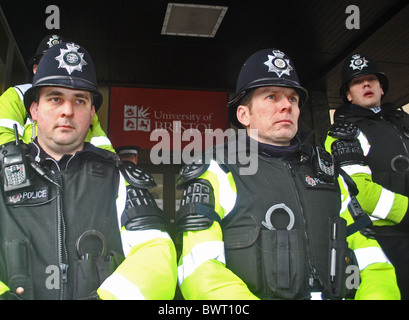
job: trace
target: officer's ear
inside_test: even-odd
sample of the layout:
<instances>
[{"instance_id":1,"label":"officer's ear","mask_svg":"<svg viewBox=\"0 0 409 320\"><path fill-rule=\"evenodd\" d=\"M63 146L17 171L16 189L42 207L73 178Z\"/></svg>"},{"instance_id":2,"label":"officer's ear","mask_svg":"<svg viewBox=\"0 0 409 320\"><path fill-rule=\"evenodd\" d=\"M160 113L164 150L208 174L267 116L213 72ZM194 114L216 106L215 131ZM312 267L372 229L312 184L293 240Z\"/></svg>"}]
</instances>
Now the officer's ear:
<instances>
[{"instance_id":1,"label":"officer's ear","mask_svg":"<svg viewBox=\"0 0 409 320\"><path fill-rule=\"evenodd\" d=\"M352 97L349 90L346 92L346 96L348 100L348 101L352 102Z\"/></svg>"},{"instance_id":2,"label":"officer's ear","mask_svg":"<svg viewBox=\"0 0 409 320\"><path fill-rule=\"evenodd\" d=\"M94 117L96 112L95 109L95 105L93 104L92 103L91 110L90 125L92 125L92 121Z\"/></svg>"},{"instance_id":3,"label":"officer's ear","mask_svg":"<svg viewBox=\"0 0 409 320\"><path fill-rule=\"evenodd\" d=\"M248 106L243 105L239 105L237 109L237 111L236 115L238 120L244 127L248 127L250 124L250 110Z\"/></svg>"},{"instance_id":4,"label":"officer's ear","mask_svg":"<svg viewBox=\"0 0 409 320\"><path fill-rule=\"evenodd\" d=\"M31 117L33 121L37 121L37 117L38 103L35 101L33 101L30 107L30 111Z\"/></svg>"},{"instance_id":5,"label":"officer's ear","mask_svg":"<svg viewBox=\"0 0 409 320\"><path fill-rule=\"evenodd\" d=\"M38 64L33 64L32 71L34 76L35 73L36 74L38 68Z\"/></svg>"}]
</instances>

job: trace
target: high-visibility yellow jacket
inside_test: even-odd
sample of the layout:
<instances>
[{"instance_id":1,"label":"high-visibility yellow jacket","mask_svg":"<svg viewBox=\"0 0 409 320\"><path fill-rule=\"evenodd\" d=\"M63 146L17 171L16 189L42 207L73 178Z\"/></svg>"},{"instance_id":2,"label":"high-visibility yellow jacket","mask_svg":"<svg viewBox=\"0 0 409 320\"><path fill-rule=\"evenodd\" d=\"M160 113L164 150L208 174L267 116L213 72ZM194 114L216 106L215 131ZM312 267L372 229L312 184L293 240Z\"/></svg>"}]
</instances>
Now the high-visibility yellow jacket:
<instances>
[{"instance_id":1,"label":"high-visibility yellow jacket","mask_svg":"<svg viewBox=\"0 0 409 320\"><path fill-rule=\"evenodd\" d=\"M238 198L247 196L237 193L236 182L231 172L224 165L220 165L212 159L209 166L195 181L208 181L214 194L214 210L220 218L221 223L215 220L208 229L194 231L187 231L183 233L183 249L178 266L178 280L181 291L185 299L258 299L258 297L250 291L246 283L238 276L226 267L226 259L223 232L223 221L235 207ZM349 248L354 251L359 266L360 276L360 285L355 295L355 299L400 299L400 293L396 283L396 277L394 268L385 255L376 240L365 237L359 231L347 237ZM350 200L349 194L342 183L339 196L342 202L340 213L349 226L353 221L347 207ZM243 265L249 264L249 257L243 256L242 261ZM264 176L260 171L255 174ZM247 186L252 189L257 185ZM193 187L188 185L185 190ZM253 201L249 197L247 201ZM274 186L280 183L275 182Z\"/></svg>"},{"instance_id":2,"label":"high-visibility yellow jacket","mask_svg":"<svg viewBox=\"0 0 409 320\"><path fill-rule=\"evenodd\" d=\"M372 178L371 170L367 164L354 164L342 165L341 167L355 182L359 191L357 198L365 213L369 214L375 226L388 226L398 224L402 220L406 213L408 208L408 197L391 191L384 187L374 182ZM361 132L358 137L361 147L363 148L364 156L369 152L370 146L364 134ZM331 153L331 146L337 139L331 136L327 136L325 143L325 149Z\"/></svg>"},{"instance_id":3,"label":"high-visibility yellow jacket","mask_svg":"<svg viewBox=\"0 0 409 320\"><path fill-rule=\"evenodd\" d=\"M27 144L31 142L37 134L36 124L31 119L27 117L27 113L23 102L24 92L30 88L32 84L25 84L14 87L11 87L4 92L0 97L0 146L15 139L13 125L16 124L20 139ZM110 141L101 127L97 114L95 114L92 124L85 141L91 143L96 146L110 151L115 152L113 147Z\"/></svg>"},{"instance_id":4,"label":"high-visibility yellow jacket","mask_svg":"<svg viewBox=\"0 0 409 320\"><path fill-rule=\"evenodd\" d=\"M335 123L330 129L325 142L326 151L333 153L339 158L340 166L354 181L359 192L357 198L365 212L372 220L377 240L395 268L399 287L401 291L402 299L409 299L409 279L407 275L408 257L408 224L409 218L406 214L408 210L407 184L408 178L407 170L395 171L392 166L400 161L393 161L401 157L405 160L408 151L407 147L408 141L407 136L401 131L401 127L385 119L381 112L377 114L371 110L350 105L350 109L344 118L337 117ZM344 128L355 133L349 137L344 137L336 134L337 128ZM350 144L356 147L352 149L348 147L339 154L337 146L338 144L346 146ZM394 117L399 120L408 119L407 115L401 111L400 117ZM356 154L360 154L356 160Z\"/></svg>"}]
</instances>

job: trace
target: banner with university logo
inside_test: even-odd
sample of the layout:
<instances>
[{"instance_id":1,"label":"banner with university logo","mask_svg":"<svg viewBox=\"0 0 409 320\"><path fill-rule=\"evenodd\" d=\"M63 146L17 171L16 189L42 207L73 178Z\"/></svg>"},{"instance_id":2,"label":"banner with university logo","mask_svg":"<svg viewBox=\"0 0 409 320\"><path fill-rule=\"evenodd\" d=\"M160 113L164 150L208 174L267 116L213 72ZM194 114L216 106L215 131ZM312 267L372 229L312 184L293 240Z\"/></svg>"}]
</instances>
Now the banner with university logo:
<instances>
[{"instance_id":1,"label":"banner with university logo","mask_svg":"<svg viewBox=\"0 0 409 320\"><path fill-rule=\"evenodd\" d=\"M143 149L150 149L158 143L158 139L151 139L151 132L167 132L170 136L170 150L179 149L190 142L184 141L176 144L174 138L179 139L185 130L192 130L204 134L206 130L213 130L217 129L226 130L229 126L227 112L227 106L228 96L227 92L160 89L132 88L120 87L110 87L109 137L114 147L129 145L137 145Z\"/></svg>"}]
</instances>

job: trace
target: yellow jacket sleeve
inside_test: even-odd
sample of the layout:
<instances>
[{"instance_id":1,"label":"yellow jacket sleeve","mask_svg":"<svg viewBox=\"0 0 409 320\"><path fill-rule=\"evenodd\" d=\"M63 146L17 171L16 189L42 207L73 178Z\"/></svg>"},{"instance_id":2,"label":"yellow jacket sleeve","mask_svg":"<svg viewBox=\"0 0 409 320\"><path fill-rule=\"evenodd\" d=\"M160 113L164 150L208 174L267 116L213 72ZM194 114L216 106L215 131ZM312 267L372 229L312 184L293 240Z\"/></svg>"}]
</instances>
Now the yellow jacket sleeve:
<instances>
[{"instance_id":1,"label":"yellow jacket sleeve","mask_svg":"<svg viewBox=\"0 0 409 320\"><path fill-rule=\"evenodd\" d=\"M351 235L347 238L348 246L354 253L358 263L360 278L359 284L355 296L355 300L400 300L400 292L398 286L394 267L384 253L378 242L374 239L366 237L358 231ZM347 208L350 198L342 177L338 177L341 191L342 203L342 211L341 215L347 222L347 226L351 225L354 221L350 213Z\"/></svg>"},{"instance_id":2,"label":"yellow jacket sleeve","mask_svg":"<svg viewBox=\"0 0 409 320\"><path fill-rule=\"evenodd\" d=\"M229 269L225 265L224 250L220 227L218 222L214 222L211 228L206 230L186 232L183 236L183 250L178 269L179 283L181 291L185 299L190 300L242 300L258 299L250 291L245 283Z\"/></svg>"},{"instance_id":3,"label":"yellow jacket sleeve","mask_svg":"<svg viewBox=\"0 0 409 320\"><path fill-rule=\"evenodd\" d=\"M97 114L95 114L93 120L92 119L92 124L90 129L85 140L85 141L89 142L95 146L115 153L115 151L109 139L106 135L100 124L99 119Z\"/></svg>"},{"instance_id":4,"label":"yellow jacket sleeve","mask_svg":"<svg viewBox=\"0 0 409 320\"><path fill-rule=\"evenodd\" d=\"M130 249L126 256L126 258L113 274L107 278L97 291L101 299L108 300L147 300L159 300L164 299L168 300L174 298L177 282L177 268L176 251L173 242L167 233L159 230L128 231L123 228L121 233L122 241L125 246L129 245Z\"/></svg>"},{"instance_id":5,"label":"yellow jacket sleeve","mask_svg":"<svg viewBox=\"0 0 409 320\"><path fill-rule=\"evenodd\" d=\"M374 182L373 182L370 168L365 165L350 165L342 166L342 168L355 182L359 191L357 199L361 205L364 212L371 216L374 226L391 225L399 223L403 218L405 216L408 209L408 197L402 195L391 191ZM329 152L331 152L331 145L336 139L328 135L325 144L325 149Z\"/></svg>"},{"instance_id":6,"label":"yellow jacket sleeve","mask_svg":"<svg viewBox=\"0 0 409 320\"><path fill-rule=\"evenodd\" d=\"M225 265L225 256L222 231L218 222L216 220L209 229L198 231L188 231L183 234L183 249L178 266L178 280L181 291L185 299L196 300L236 300L243 299L247 300L254 299L258 299L255 295L251 293L246 284ZM230 173L226 174L221 171L217 172L218 165L214 161L209 168L199 179L207 179L212 185L215 197L215 210L222 220L226 213L226 207L222 205L220 199L222 195L225 199L236 194L236 190L235 185ZM222 189L225 194L221 195L220 183L230 187Z\"/></svg>"},{"instance_id":7,"label":"yellow jacket sleeve","mask_svg":"<svg viewBox=\"0 0 409 320\"><path fill-rule=\"evenodd\" d=\"M14 134L13 125L16 124L20 137L24 136L26 115L26 110L20 96L18 91L13 87L9 87L0 97L0 146L6 143L14 140Z\"/></svg>"},{"instance_id":8,"label":"yellow jacket sleeve","mask_svg":"<svg viewBox=\"0 0 409 320\"><path fill-rule=\"evenodd\" d=\"M1 296L5 293L10 290L7 285L6 285L2 282L0 280L0 298L1 300Z\"/></svg>"},{"instance_id":9,"label":"yellow jacket sleeve","mask_svg":"<svg viewBox=\"0 0 409 320\"><path fill-rule=\"evenodd\" d=\"M122 246L125 257L125 259L112 274L105 280L97 291L98 294L101 299L121 299L119 300L142 299L173 299L175 294L177 283L177 264L176 251L172 240L167 232L145 226L146 229L127 230L125 226L121 226L120 228ZM118 223L120 226L125 207L125 201L128 200L125 178L121 174L120 179L117 203L117 213Z\"/></svg>"}]
</instances>

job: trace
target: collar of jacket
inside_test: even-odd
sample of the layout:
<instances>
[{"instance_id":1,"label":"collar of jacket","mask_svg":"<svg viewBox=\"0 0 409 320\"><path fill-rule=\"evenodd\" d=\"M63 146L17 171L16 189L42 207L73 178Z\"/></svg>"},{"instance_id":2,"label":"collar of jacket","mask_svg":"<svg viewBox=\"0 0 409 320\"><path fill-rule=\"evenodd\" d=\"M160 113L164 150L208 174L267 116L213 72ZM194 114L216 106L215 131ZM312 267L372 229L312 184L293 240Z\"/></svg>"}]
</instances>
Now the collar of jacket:
<instances>
[{"instance_id":1,"label":"collar of jacket","mask_svg":"<svg viewBox=\"0 0 409 320\"><path fill-rule=\"evenodd\" d=\"M382 114L382 110L376 114L373 110L359 106L360 105L350 104L343 104L341 107L337 108L335 112L334 117L335 120L339 120L346 119L354 117L366 117L364 118L373 117L380 117Z\"/></svg>"},{"instance_id":2,"label":"collar of jacket","mask_svg":"<svg viewBox=\"0 0 409 320\"><path fill-rule=\"evenodd\" d=\"M90 143L86 142L84 144L84 148L80 151L76 152L74 155L66 154L58 161L53 158L44 151L39 144L36 136L34 141L28 145L28 152L32 158L42 166L46 167L51 170L58 171L77 168L81 163L84 158L88 156L99 157L103 158L108 160L119 161L119 157L115 154L111 152L96 147Z\"/></svg>"},{"instance_id":3,"label":"collar of jacket","mask_svg":"<svg viewBox=\"0 0 409 320\"><path fill-rule=\"evenodd\" d=\"M298 136L291 141L290 146L277 146L269 144L263 143L257 141L258 149L258 154L261 156L269 158L287 158L292 156L299 150L300 144L298 137ZM253 139L248 136L246 136L247 149L250 145L250 140L253 140L253 144L254 143L254 139Z\"/></svg>"},{"instance_id":4,"label":"collar of jacket","mask_svg":"<svg viewBox=\"0 0 409 320\"><path fill-rule=\"evenodd\" d=\"M337 108L334 115L334 121L342 120L350 118L358 117L373 118L378 118L382 117L386 113L390 113L397 109L396 105L392 103L386 103L380 106L381 110L377 113L370 109L362 107L358 105L352 104L344 104Z\"/></svg>"}]
</instances>

